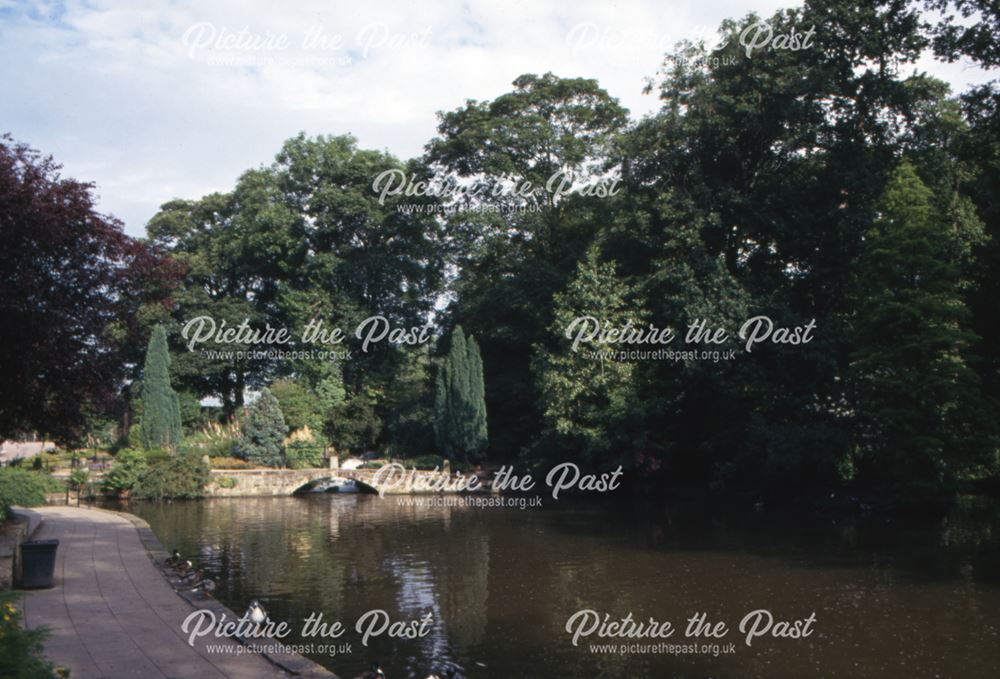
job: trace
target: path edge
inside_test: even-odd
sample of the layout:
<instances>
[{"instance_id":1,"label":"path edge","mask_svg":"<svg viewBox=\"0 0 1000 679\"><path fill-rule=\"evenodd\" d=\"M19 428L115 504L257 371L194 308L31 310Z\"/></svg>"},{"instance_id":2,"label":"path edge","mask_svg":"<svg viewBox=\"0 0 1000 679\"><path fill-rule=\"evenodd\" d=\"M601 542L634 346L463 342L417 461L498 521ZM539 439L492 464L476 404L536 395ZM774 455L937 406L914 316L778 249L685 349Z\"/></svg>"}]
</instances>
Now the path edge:
<instances>
[{"instance_id":1,"label":"path edge","mask_svg":"<svg viewBox=\"0 0 1000 679\"><path fill-rule=\"evenodd\" d=\"M148 522L137 516L128 512L97 507L89 508L117 515L129 521L136 530L148 556L170 585L166 563L169 554L152 530ZM297 653L274 653L263 652L254 654L267 660L280 669L292 675L309 679L340 679L337 675L315 662ZM226 615L232 620L240 617L213 597L203 598L195 597L193 593L179 591L171 585L177 595L194 608L209 610L217 616ZM238 642L247 646L246 639L234 638Z\"/></svg>"}]
</instances>

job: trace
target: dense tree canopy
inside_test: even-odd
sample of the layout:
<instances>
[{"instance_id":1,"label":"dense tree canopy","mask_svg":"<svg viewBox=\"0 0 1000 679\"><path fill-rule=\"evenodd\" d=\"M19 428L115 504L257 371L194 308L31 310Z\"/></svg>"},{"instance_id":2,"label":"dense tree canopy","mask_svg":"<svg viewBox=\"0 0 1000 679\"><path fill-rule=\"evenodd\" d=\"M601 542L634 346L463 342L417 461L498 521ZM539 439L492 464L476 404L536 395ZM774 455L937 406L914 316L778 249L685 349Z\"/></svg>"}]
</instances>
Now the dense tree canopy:
<instances>
[{"instance_id":1,"label":"dense tree canopy","mask_svg":"<svg viewBox=\"0 0 1000 679\"><path fill-rule=\"evenodd\" d=\"M175 271L146 246L124 235L119 221L101 214L95 208L91 185L63 177L58 163L6 135L0 137L0 343L0 381L0 437L37 433L70 442L78 438L91 416L113 410L129 364L140 364L147 333L140 320L166 300Z\"/></svg>"},{"instance_id":2,"label":"dense tree canopy","mask_svg":"<svg viewBox=\"0 0 1000 679\"><path fill-rule=\"evenodd\" d=\"M45 424L51 414L80 414L67 392L97 401L118 372L137 378L143 338L155 322L165 325L182 404L215 396L226 420L242 412L244 394L272 384L289 422L344 452L382 451L405 457L429 452L535 465L557 456L595 466L622 463L653 489L676 483L770 495L853 487L952 488L998 475L996 422L1000 388L1000 95L996 80L957 94L916 67L923 55L998 67L998 10L986 0L808 0L799 8L723 21L718 45L684 41L668 54L647 89L662 102L658 112L636 121L595 79L528 73L513 80L511 91L444 112L423 156L406 162L359 146L351 136L296 136L285 142L270 165L244 172L230 192L167 202L148 224L149 243L184 275L167 305L156 259L93 212L85 186L57 179L54 165L11 143L4 145L3 227L20 254L5 261L5 339L26 356L4 367L31 395L5 404L1 420L8 431ZM586 315L607 326L706 327L729 329L725 356L623 360L574 350L565 329ZM179 331L198 315L234 326L287 328L294 339L311 323L347 330L336 357L283 357L211 340L189 348ZM778 327L815 327L809 342L741 347L735 332L751 316L766 316ZM748 50L740 37L764 21L780 36L816 27L809 47ZM396 329L430 328L424 341L362 344L352 330L373 315ZM282 349L311 349L296 339ZM87 253L82 264L64 254Z\"/></svg>"}]
</instances>

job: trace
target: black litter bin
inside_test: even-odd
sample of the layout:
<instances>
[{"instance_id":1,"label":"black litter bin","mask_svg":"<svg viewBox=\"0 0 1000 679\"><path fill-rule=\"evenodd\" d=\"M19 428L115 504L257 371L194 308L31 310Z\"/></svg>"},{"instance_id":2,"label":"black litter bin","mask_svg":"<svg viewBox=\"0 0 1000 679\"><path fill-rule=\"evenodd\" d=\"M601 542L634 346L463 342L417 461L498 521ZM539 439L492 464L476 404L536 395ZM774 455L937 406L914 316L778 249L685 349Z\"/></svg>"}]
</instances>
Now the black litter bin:
<instances>
[{"instance_id":1,"label":"black litter bin","mask_svg":"<svg viewBox=\"0 0 1000 679\"><path fill-rule=\"evenodd\" d=\"M52 587L57 548L59 544L58 540L47 540L29 541L21 543L22 565L21 588L45 588Z\"/></svg>"}]
</instances>

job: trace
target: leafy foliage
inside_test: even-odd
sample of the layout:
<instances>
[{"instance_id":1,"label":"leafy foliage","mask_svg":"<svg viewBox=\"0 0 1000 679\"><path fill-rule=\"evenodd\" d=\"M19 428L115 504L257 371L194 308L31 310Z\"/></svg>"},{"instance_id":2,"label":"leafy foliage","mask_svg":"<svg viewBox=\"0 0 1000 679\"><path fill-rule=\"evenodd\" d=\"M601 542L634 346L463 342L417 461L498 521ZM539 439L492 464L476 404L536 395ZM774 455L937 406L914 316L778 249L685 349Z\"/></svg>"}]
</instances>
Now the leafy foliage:
<instances>
[{"instance_id":1,"label":"leafy foliage","mask_svg":"<svg viewBox=\"0 0 1000 679\"><path fill-rule=\"evenodd\" d=\"M43 653L43 643L48 634L46 629L29 630L21 626L21 614L14 603L18 595L10 592L0 592L0 676L16 679L55 679L58 675L53 664L45 659Z\"/></svg>"},{"instance_id":2,"label":"leafy foliage","mask_svg":"<svg viewBox=\"0 0 1000 679\"><path fill-rule=\"evenodd\" d=\"M288 466L294 469L317 468L324 466L324 447L321 439L307 427L303 427L292 432L284 442L285 456Z\"/></svg>"},{"instance_id":3,"label":"leafy foliage","mask_svg":"<svg viewBox=\"0 0 1000 679\"><path fill-rule=\"evenodd\" d=\"M239 425L237 420L225 425L209 422L196 432L185 439L184 444L184 449L214 458L231 456L239 436Z\"/></svg>"},{"instance_id":4,"label":"leafy foliage","mask_svg":"<svg viewBox=\"0 0 1000 679\"><path fill-rule=\"evenodd\" d=\"M104 475L101 486L104 492L114 494L121 494L131 492L147 470L148 466L146 454L141 450L125 448L121 450L116 454L114 463L111 469Z\"/></svg>"},{"instance_id":5,"label":"leafy foliage","mask_svg":"<svg viewBox=\"0 0 1000 679\"><path fill-rule=\"evenodd\" d=\"M272 383L269 388L278 402L286 424L291 431L307 428L321 432L324 420L323 413L323 404L317 395L303 380L288 378L282 378Z\"/></svg>"},{"instance_id":6,"label":"leafy foliage","mask_svg":"<svg viewBox=\"0 0 1000 679\"><path fill-rule=\"evenodd\" d=\"M635 363L605 356L615 348L592 344L583 344L575 350L566 334L576 319L589 316L613 327L621 327L630 322L641 328L646 314L629 300L632 289L617 277L614 262L600 262L598 248L591 248L565 291L556 295L554 317L551 328L553 349L539 347L535 368L537 372L544 419L555 434L568 438L584 458L593 463L610 453L613 442L608 436L622 428L622 424L637 407L638 395Z\"/></svg>"},{"instance_id":7,"label":"leafy foliage","mask_svg":"<svg viewBox=\"0 0 1000 679\"><path fill-rule=\"evenodd\" d=\"M748 485L756 494L823 491L841 484L915 486L938 490L1000 472L996 427L1000 386L1000 96L993 81L953 97L946 84L913 70L928 48L945 60L970 59L985 67L998 64L996 4L983 0L890 1L809 0L765 18L776 35L807 26L823 27L809 49L744 51L737 35L763 18L753 14L721 23L719 49L686 41L670 53L648 88L663 102L659 111L631 124L623 107L592 79L524 74L504 94L444 112L424 156L407 162L359 147L351 136L297 136L285 142L270 165L245 172L229 193L168 202L149 223L150 246L169 253L169 267L184 279L164 306L170 283L163 263L93 213L85 187L59 180L50 161L6 143L0 175L5 241L15 247L1 295L9 352L3 375L27 393L0 403L0 425L9 432L53 422L68 432L88 421L103 442L112 431L100 398L128 372L123 402L137 402L143 336L161 323L174 343L170 378L185 397L182 419L189 428L200 421L199 398L218 397L225 422L242 412L244 392L271 384L277 406L240 439L241 456L280 465L285 425L308 430L339 450L407 457L431 452L482 459L536 463L553 454L594 465L631 464L647 489L678 482L725 491ZM718 363L692 359L634 362L586 359L566 346L565 325L583 314L613 325L633 319L682 330L695 320L736 333L743 320L760 313L784 328L814 322L815 340L796 346L763 345ZM294 338L310 323L349 329L376 313L396 327L456 328L451 341L416 349L383 342L364 351L350 331L342 347L353 352L351 361L279 360L188 351L176 329L201 314L232 325L287 327ZM454 198L377 194L371 181L385 171L432 183L462 183L485 190ZM492 191L516 181L542 188L555 173L581 182L615 180L613 193L521 196ZM224 457L231 441L196 434L187 441L190 449ZM73 317L79 307L79 339L47 336L53 318ZM64 245L85 254L86 266L54 258ZM77 290L109 289L109 299L81 303ZM309 464L304 443L288 455L292 464ZM443 219L403 204L448 208ZM211 340L200 349L231 349Z\"/></svg>"},{"instance_id":8,"label":"leafy foliage","mask_svg":"<svg viewBox=\"0 0 1000 679\"><path fill-rule=\"evenodd\" d=\"M879 218L865 241L859 278L860 296L855 324L858 348L852 356L852 378L856 389L864 455L860 462L875 479L906 479L931 486L954 480L956 473L990 462L984 450L984 434L988 433L979 403L978 380L964 357L975 336L965 328L970 315L961 297L959 271L950 242L954 238L948 223L932 204L933 195L906 160L894 171L882 198Z\"/></svg>"},{"instance_id":9,"label":"leafy foliage","mask_svg":"<svg viewBox=\"0 0 1000 679\"><path fill-rule=\"evenodd\" d=\"M269 389L264 388L257 399L247 407L245 415L241 422L240 435L235 450L237 456L255 464L276 467L282 465L284 461L282 452L285 435L287 429L279 403Z\"/></svg>"},{"instance_id":10,"label":"leafy foliage","mask_svg":"<svg viewBox=\"0 0 1000 679\"><path fill-rule=\"evenodd\" d=\"M121 222L97 212L91 185L61 176L59 164L6 135L0 135L0 269L4 272L0 280L0 378L6 386L0 393L0 438L9 438L21 432L39 431L65 441L76 442L94 411L111 412L132 351L143 331L137 320L145 308L160 306L176 277L176 269L144 244L123 234Z\"/></svg>"},{"instance_id":11,"label":"leafy foliage","mask_svg":"<svg viewBox=\"0 0 1000 679\"><path fill-rule=\"evenodd\" d=\"M42 472L36 472L18 468L6 467L0 469L0 520L6 519L11 506L16 505L30 507L44 504L46 493L56 492L64 489L63 485L57 480Z\"/></svg>"},{"instance_id":12,"label":"leafy foliage","mask_svg":"<svg viewBox=\"0 0 1000 679\"><path fill-rule=\"evenodd\" d=\"M148 500L189 499L201 497L210 479L209 467L203 461L201 456L195 453L181 453L151 465L133 488L132 497L137 499Z\"/></svg>"}]
</instances>

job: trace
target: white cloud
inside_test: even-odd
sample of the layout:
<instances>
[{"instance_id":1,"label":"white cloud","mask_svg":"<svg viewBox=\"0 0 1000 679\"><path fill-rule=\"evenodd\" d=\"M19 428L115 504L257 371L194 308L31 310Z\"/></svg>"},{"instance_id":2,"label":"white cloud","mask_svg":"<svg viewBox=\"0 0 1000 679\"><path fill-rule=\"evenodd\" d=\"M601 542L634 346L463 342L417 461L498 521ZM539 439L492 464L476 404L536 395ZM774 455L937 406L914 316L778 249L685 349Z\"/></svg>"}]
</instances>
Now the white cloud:
<instances>
[{"instance_id":1,"label":"white cloud","mask_svg":"<svg viewBox=\"0 0 1000 679\"><path fill-rule=\"evenodd\" d=\"M128 233L138 235L161 203L174 197L196 198L209 192L229 190L242 170L268 163L285 139L303 130L311 134L355 134L363 147L386 149L403 158L417 155L436 130L436 111L457 108L467 99L489 99L509 90L512 79L525 72L594 77L638 117L657 108L656 98L641 94L645 77L654 75L666 50L683 37L711 36L721 19L754 11L765 16L787 3L778 0L707 2L607 2L541 3L533 1L343 3L319 0L294 5L228 0L211 3L183 0L152 8L123 0L75 0L43 5L0 4L0 69L8 92L18 93L0 101L0 117L16 138L53 155L65 166L66 174L96 182L101 208L124 219ZM983 80L982 74L930 62L922 65L959 86ZM338 49L320 49L318 35L341 41ZM255 49L225 49L227 39ZM210 63L219 57L242 59L238 64ZM301 46L308 35L314 40L311 50ZM214 48L204 46L214 32Z\"/></svg>"}]
</instances>

